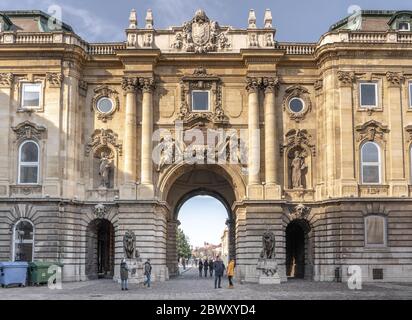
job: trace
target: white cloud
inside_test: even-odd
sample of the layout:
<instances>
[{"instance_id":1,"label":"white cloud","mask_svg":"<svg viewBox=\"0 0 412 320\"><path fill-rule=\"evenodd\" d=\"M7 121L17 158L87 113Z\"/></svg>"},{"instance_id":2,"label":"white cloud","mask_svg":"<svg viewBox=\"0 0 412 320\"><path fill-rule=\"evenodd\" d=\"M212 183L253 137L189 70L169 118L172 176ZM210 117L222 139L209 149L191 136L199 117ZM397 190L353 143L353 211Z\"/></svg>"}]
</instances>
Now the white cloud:
<instances>
[{"instance_id":1,"label":"white cloud","mask_svg":"<svg viewBox=\"0 0 412 320\"><path fill-rule=\"evenodd\" d=\"M78 8L67 4L60 0L20 0L16 9L16 4L9 1L0 0L0 6L1 10L31 10L39 8L47 13L50 6L57 5L61 7L62 11L62 20L73 27L74 31L84 38L84 40L91 42L96 41L121 41L125 39L124 28L120 27L112 22L113 21L103 19L90 11L83 8Z\"/></svg>"}]
</instances>

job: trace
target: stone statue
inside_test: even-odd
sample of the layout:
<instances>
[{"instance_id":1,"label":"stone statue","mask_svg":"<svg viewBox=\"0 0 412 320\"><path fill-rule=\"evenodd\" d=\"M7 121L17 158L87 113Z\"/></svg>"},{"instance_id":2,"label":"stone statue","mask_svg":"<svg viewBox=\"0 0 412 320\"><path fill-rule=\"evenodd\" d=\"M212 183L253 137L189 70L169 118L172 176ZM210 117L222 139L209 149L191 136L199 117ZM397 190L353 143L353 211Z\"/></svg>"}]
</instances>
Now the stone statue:
<instances>
[{"instance_id":1,"label":"stone statue","mask_svg":"<svg viewBox=\"0 0 412 320\"><path fill-rule=\"evenodd\" d=\"M303 172L307 167L303 160L302 155L299 151L295 151L294 155L294 159L292 161L291 166L292 186L293 189L299 189L303 188L303 184L302 180Z\"/></svg>"},{"instance_id":2,"label":"stone statue","mask_svg":"<svg viewBox=\"0 0 412 320\"><path fill-rule=\"evenodd\" d=\"M263 259L274 259L275 257L275 236L273 232L267 231L263 234L262 240L263 248L260 257Z\"/></svg>"},{"instance_id":3,"label":"stone statue","mask_svg":"<svg viewBox=\"0 0 412 320\"><path fill-rule=\"evenodd\" d=\"M137 257L139 256L138 251L137 251L135 246L136 242L136 237L133 231L128 230L125 234L123 239L123 243L125 255L127 259L133 259L134 257L135 252Z\"/></svg>"},{"instance_id":4,"label":"stone statue","mask_svg":"<svg viewBox=\"0 0 412 320\"><path fill-rule=\"evenodd\" d=\"M112 164L106 152L102 152L101 154L99 170L99 174L101 178L101 187L108 188L110 187L110 183L109 176Z\"/></svg>"}]
</instances>

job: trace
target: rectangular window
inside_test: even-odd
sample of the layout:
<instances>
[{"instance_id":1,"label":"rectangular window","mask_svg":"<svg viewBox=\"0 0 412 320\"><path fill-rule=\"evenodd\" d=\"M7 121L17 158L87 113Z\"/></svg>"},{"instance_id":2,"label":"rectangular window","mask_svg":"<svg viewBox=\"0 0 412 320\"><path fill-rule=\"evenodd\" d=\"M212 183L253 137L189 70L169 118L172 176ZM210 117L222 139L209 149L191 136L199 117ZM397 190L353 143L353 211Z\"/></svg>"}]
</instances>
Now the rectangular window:
<instances>
[{"instance_id":1,"label":"rectangular window","mask_svg":"<svg viewBox=\"0 0 412 320\"><path fill-rule=\"evenodd\" d=\"M384 217L375 215L365 217L365 245L374 247L375 246L386 246L386 220Z\"/></svg>"},{"instance_id":2,"label":"rectangular window","mask_svg":"<svg viewBox=\"0 0 412 320\"><path fill-rule=\"evenodd\" d=\"M362 180L363 184L379 184L380 182L380 178L379 165L371 165L365 164L364 166L363 164Z\"/></svg>"},{"instance_id":3,"label":"rectangular window","mask_svg":"<svg viewBox=\"0 0 412 320\"><path fill-rule=\"evenodd\" d=\"M23 83L22 86L22 95L21 104L22 108L40 108L41 98L41 94L42 84L40 83Z\"/></svg>"},{"instance_id":4,"label":"rectangular window","mask_svg":"<svg viewBox=\"0 0 412 320\"><path fill-rule=\"evenodd\" d=\"M374 108L378 107L378 96L377 92L378 87L377 83L361 83L360 86L360 104L362 108Z\"/></svg>"},{"instance_id":5,"label":"rectangular window","mask_svg":"<svg viewBox=\"0 0 412 320\"><path fill-rule=\"evenodd\" d=\"M398 30L401 31L410 31L410 23L408 22L400 22L398 26Z\"/></svg>"},{"instance_id":6,"label":"rectangular window","mask_svg":"<svg viewBox=\"0 0 412 320\"><path fill-rule=\"evenodd\" d=\"M210 102L209 104L210 96L209 91L193 91L192 94L192 111L209 111L210 107Z\"/></svg>"},{"instance_id":7,"label":"rectangular window","mask_svg":"<svg viewBox=\"0 0 412 320\"><path fill-rule=\"evenodd\" d=\"M410 82L409 85L409 107L412 108L412 82Z\"/></svg>"},{"instance_id":8,"label":"rectangular window","mask_svg":"<svg viewBox=\"0 0 412 320\"><path fill-rule=\"evenodd\" d=\"M21 165L20 170L20 178L19 183L22 184L38 184L38 166L36 165L32 166L28 165Z\"/></svg>"}]
</instances>

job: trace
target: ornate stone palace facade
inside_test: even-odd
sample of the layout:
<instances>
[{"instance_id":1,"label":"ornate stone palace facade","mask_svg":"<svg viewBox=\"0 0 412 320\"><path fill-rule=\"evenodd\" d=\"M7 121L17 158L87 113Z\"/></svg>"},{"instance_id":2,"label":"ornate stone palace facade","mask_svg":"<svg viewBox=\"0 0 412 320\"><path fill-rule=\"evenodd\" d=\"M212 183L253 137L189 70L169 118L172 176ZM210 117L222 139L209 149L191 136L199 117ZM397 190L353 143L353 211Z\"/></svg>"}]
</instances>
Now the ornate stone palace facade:
<instances>
[{"instance_id":1,"label":"ornate stone palace facade","mask_svg":"<svg viewBox=\"0 0 412 320\"><path fill-rule=\"evenodd\" d=\"M270 10L266 11L263 26L259 28L252 9L246 30L218 24L201 11L181 26L162 30L155 30L152 11L148 11L144 27L138 27L135 10L131 13L125 41L118 43L86 43L67 24L49 24L50 17L39 11L0 12L0 260L45 260L62 262L64 281L77 281L104 276L118 278L120 259L126 256L152 259L155 281L162 281L177 273L176 233L179 207L192 195L207 194L219 198L228 208L230 255L237 259L237 279L257 282L257 265L262 249L262 235L268 231L274 233L276 258L282 282L289 276L325 281L349 277L348 266L360 265L364 281L412 281L412 50L412 11L365 11L338 22L315 43L277 43ZM201 163L214 145L198 144L190 151L201 155L195 163L169 162L187 149L190 140L178 146L176 138L151 139L157 129L167 129L175 135L179 124L184 130L197 130L203 134L208 128L248 132L242 141L247 147L236 159L246 155L247 162L223 163ZM159 140L174 146L171 152L162 152L158 164L151 159Z\"/></svg>"}]
</instances>

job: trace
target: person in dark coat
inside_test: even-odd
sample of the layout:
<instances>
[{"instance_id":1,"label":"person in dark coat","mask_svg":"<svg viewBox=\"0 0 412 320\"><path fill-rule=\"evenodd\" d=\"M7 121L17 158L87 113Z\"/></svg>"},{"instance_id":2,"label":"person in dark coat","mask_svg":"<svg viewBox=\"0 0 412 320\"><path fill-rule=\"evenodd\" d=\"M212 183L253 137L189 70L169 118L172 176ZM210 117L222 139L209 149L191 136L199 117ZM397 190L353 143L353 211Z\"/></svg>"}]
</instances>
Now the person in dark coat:
<instances>
[{"instance_id":1,"label":"person in dark coat","mask_svg":"<svg viewBox=\"0 0 412 320\"><path fill-rule=\"evenodd\" d=\"M198 264L199 272L199 276L202 277L203 271L203 263L201 259L200 258Z\"/></svg>"},{"instance_id":2,"label":"person in dark coat","mask_svg":"<svg viewBox=\"0 0 412 320\"><path fill-rule=\"evenodd\" d=\"M121 287L121 290L128 290L128 276L129 268L125 259L124 258L121 262L120 267Z\"/></svg>"},{"instance_id":3,"label":"person in dark coat","mask_svg":"<svg viewBox=\"0 0 412 320\"><path fill-rule=\"evenodd\" d=\"M146 278L146 280L144 282L144 286L146 286L147 285L149 289L151 286L151 277L152 267L150 262L150 258L149 260L148 258L144 265L144 274Z\"/></svg>"},{"instance_id":4,"label":"person in dark coat","mask_svg":"<svg viewBox=\"0 0 412 320\"><path fill-rule=\"evenodd\" d=\"M206 258L204 261L203 265L204 269L204 274L205 278L207 277L207 273L209 265L208 263L208 259Z\"/></svg>"},{"instance_id":5,"label":"person in dark coat","mask_svg":"<svg viewBox=\"0 0 412 320\"><path fill-rule=\"evenodd\" d=\"M213 265L213 260L214 259L210 258L208 263L209 267L209 274L211 278L213 275L213 270L214 272Z\"/></svg>"},{"instance_id":6,"label":"person in dark coat","mask_svg":"<svg viewBox=\"0 0 412 320\"><path fill-rule=\"evenodd\" d=\"M224 263L223 262L220 258L219 256L218 256L213 264L213 268L215 273L215 289L220 288L221 288L221 279L224 273L225 267Z\"/></svg>"}]
</instances>

